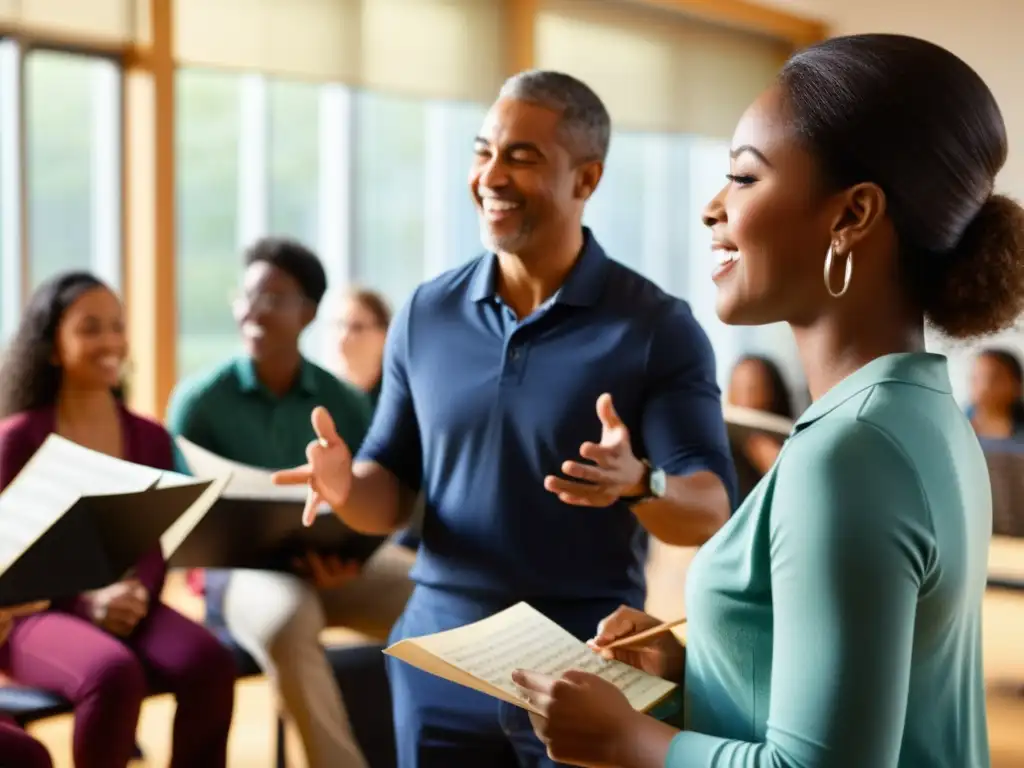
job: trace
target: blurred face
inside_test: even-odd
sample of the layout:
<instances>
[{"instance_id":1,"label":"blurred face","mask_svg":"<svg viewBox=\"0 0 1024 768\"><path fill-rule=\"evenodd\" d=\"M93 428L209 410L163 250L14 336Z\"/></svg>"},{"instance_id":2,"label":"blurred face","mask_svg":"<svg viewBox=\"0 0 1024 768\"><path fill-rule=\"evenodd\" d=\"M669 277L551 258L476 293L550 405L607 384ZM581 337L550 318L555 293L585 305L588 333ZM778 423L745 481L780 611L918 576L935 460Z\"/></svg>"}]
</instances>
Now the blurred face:
<instances>
[{"instance_id":1,"label":"blurred face","mask_svg":"<svg viewBox=\"0 0 1024 768\"><path fill-rule=\"evenodd\" d=\"M362 369L369 366L375 366L379 369L383 355L386 329L382 327L373 313L359 299L349 298L343 303L338 321L339 339L339 355L348 367Z\"/></svg>"},{"instance_id":2,"label":"blurred face","mask_svg":"<svg viewBox=\"0 0 1024 768\"><path fill-rule=\"evenodd\" d=\"M706 208L702 218L712 232L713 259L708 268L717 287L717 313L728 324L756 325L782 321L797 322L817 315L827 299L822 275L825 256L831 241L834 223L842 218L843 200L838 196L827 198L820 193L814 159L789 132L787 115L780 92L774 88L763 94L744 114L733 137L727 183ZM837 288L843 284L839 273Z\"/></svg>"},{"instance_id":3,"label":"blurred face","mask_svg":"<svg viewBox=\"0 0 1024 768\"><path fill-rule=\"evenodd\" d=\"M245 270L241 292L234 305L235 319L239 324L246 349L251 358L258 359L283 353L292 354L296 352L300 334L315 316L315 307L302 292L298 282L289 274L267 262L258 261L252 264Z\"/></svg>"},{"instance_id":4,"label":"blurred face","mask_svg":"<svg viewBox=\"0 0 1024 768\"><path fill-rule=\"evenodd\" d=\"M728 393L728 401L734 405L769 412L772 405L772 392L770 380L762 364L754 360L744 360L734 368L730 381Z\"/></svg>"},{"instance_id":5,"label":"blurred face","mask_svg":"<svg viewBox=\"0 0 1024 768\"><path fill-rule=\"evenodd\" d=\"M971 400L976 406L996 410L1009 409L1012 403L1021 397L1021 388L1005 365L998 359L990 355L981 355L975 361L970 378Z\"/></svg>"},{"instance_id":6,"label":"blurred face","mask_svg":"<svg viewBox=\"0 0 1024 768\"><path fill-rule=\"evenodd\" d=\"M493 105L475 142L475 157L469 177L470 192L478 210L482 241L492 251L519 254L562 237L567 229L581 227L583 205L593 192L601 175L601 164L597 162L575 164L568 150L559 142L559 114L554 111L518 100L503 97Z\"/></svg>"},{"instance_id":7,"label":"blurred face","mask_svg":"<svg viewBox=\"0 0 1024 768\"><path fill-rule=\"evenodd\" d=\"M56 332L55 361L61 368L65 382L82 389L108 389L120 385L127 352L127 343L121 302L111 291L104 287L95 287L85 292L67 308L61 320Z\"/></svg>"}]
</instances>

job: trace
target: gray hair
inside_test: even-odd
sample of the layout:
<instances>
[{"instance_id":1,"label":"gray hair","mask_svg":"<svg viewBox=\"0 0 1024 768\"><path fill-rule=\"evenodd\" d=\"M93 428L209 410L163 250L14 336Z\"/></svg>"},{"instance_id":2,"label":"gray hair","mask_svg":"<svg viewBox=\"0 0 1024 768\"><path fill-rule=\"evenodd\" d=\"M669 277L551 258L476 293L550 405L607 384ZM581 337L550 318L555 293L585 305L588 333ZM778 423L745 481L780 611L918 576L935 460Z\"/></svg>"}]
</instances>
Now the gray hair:
<instances>
[{"instance_id":1,"label":"gray hair","mask_svg":"<svg viewBox=\"0 0 1024 768\"><path fill-rule=\"evenodd\" d=\"M601 100L591 88L581 81L564 73L546 70L528 70L510 77L501 88L498 98L509 98L526 102L558 112L561 116L560 130L563 135L564 144L576 160L588 161L595 160L605 161L610 144L611 124L609 113Z\"/></svg>"}]
</instances>

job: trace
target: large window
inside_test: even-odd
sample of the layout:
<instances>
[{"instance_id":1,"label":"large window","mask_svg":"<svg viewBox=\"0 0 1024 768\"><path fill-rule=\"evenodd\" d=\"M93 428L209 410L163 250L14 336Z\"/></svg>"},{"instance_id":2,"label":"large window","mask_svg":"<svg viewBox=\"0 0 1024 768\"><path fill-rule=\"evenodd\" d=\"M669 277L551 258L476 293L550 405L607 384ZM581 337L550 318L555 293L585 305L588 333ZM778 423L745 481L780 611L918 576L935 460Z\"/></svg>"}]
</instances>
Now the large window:
<instances>
[{"instance_id":1,"label":"large window","mask_svg":"<svg viewBox=\"0 0 1024 768\"><path fill-rule=\"evenodd\" d=\"M26 169L30 287L34 287L57 272L73 269L91 270L117 287L120 282L121 265L120 120L120 77L117 65L105 59L35 49L24 57L27 165Z\"/></svg>"},{"instance_id":2,"label":"large window","mask_svg":"<svg viewBox=\"0 0 1024 768\"><path fill-rule=\"evenodd\" d=\"M178 74L178 185L179 375L189 375L234 353L240 345L227 300L241 278L241 251L257 238L266 235L293 237L314 250L325 264L330 288L316 321L303 337L304 353L330 367L337 291L353 281L383 293L398 306L422 279L474 256L480 249L475 214L465 185L474 139L486 111L482 105L401 98L374 93L353 92L341 86L185 69Z\"/></svg>"},{"instance_id":3,"label":"large window","mask_svg":"<svg viewBox=\"0 0 1024 768\"><path fill-rule=\"evenodd\" d=\"M20 79L18 49L13 41L0 38L0 341L6 340L18 323L20 296L19 290L21 249L20 226L20 128L19 113Z\"/></svg>"},{"instance_id":4,"label":"large window","mask_svg":"<svg viewBox=\"0 0 1024 768\"><path fill-rule=\"evenodd\" d=\"M179 339L177 352L179 373L185 375L215 363L238 348L238 338L230 307L231 293L239 283L241 261L237 244L238 212L239 143L242 129L239 79L236 75L192 70L179 71L177 82L176 140L178 321Z\"/></svg>"},{"instance_id":5,"label":"large window","mask_svg":"<svg viewBox=\"0 0 1024 768\"><path fill-rule=\"evenodd\" d=\"M426 177L425 103L419 100L398 98L369 92L360 92L356 100L355 218L354 271L359 280L384 293L394 302L402 301L422 279L425 269L424 265Z\"/></svg>"}]
</instances>

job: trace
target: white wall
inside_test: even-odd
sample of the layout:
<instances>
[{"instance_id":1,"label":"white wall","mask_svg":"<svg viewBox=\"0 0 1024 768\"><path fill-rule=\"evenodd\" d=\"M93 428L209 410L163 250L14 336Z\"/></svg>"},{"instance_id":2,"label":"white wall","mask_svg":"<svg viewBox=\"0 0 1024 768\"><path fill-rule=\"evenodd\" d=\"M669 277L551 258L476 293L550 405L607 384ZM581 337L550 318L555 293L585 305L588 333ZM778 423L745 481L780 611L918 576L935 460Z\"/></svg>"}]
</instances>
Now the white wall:
<instances>
[{"instance_id":1,"label":"white wall","mask_svg":"<svg viewBox=\"0 0 1024 768\"><path fill-rule=\"evenodd\" d=\"M763 4L825 21L832 33L837 35L873 32L908 34L927 39L949 49L973 67L991 88L1003 112L1010 140L1009 159L997 183L998 190L1024 201L1024 49L1020 44L1021 32L1024 28L1024 0L930 0L926 3L907 0L757 0ZM950 354L954 389L960 398L964 397L971 349L961 344L955 347L936 339L932 346ZM1024 332L1006 333L996 341L1012 347L1024 358Z\"/></svg>"}]
</instances>

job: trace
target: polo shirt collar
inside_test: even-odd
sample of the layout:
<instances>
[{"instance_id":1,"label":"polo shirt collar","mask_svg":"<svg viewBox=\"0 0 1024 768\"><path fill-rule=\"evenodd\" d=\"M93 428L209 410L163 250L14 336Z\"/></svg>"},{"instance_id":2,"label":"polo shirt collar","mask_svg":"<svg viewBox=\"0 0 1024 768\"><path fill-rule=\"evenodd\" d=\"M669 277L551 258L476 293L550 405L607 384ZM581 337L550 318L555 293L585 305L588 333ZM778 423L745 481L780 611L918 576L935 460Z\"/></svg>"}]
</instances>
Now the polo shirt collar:
<instances>
[{"instance_id":1,"label":"polo shirt collar","mask_svg":"<svg viewBox=\"0 0 1024 768\"><path fill-rule=\"evenodd\" d=\"M553 303L584 307L596 305L603 292L609 259L589 228L583 227L584 243L580 256L561 287L552 298ZM479 303L497 298L498 256L489 252L477 265L471 278L469 296L472 301Z\"/></svg>"},{"instance_id":2,"label":"polo shirt collar","mask_svg":"<svg viewBox=\"0 0 1024 768\"><path fill-rule=\"evenodd\" d=\"M236 359L235 369L240 391L244 393L251 393L266 390L256 375L255 367L251 358L244 356ZM308 395L315 394L317 389L314 372L311 365L306 359L301 357L299 377L293 391L296 389L303 394Z\"/></svg>"},{"instance_id":3,"label":"polo shirt collar","mask_svg":"<svg viewBox=\"0 0 1024 768\"><path fill-rule=\"evenodd\" d=\"M801 429L820 419L866 389L882 383L902 383L950 395L952 391L946 356L929 353L917 352L891 354L876 358L842 380L811 405L797 420L794 431Z\"/></svg>"}]
</instances>

